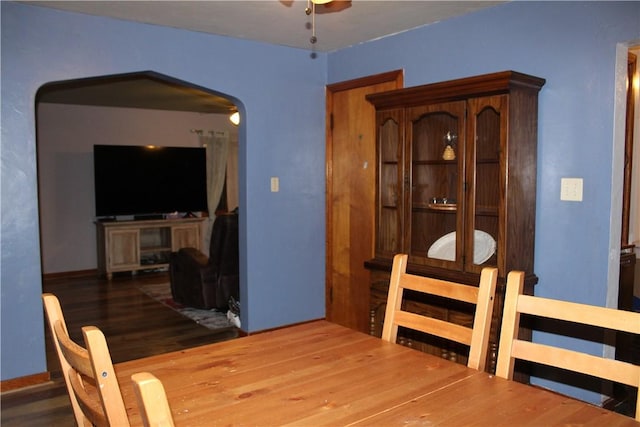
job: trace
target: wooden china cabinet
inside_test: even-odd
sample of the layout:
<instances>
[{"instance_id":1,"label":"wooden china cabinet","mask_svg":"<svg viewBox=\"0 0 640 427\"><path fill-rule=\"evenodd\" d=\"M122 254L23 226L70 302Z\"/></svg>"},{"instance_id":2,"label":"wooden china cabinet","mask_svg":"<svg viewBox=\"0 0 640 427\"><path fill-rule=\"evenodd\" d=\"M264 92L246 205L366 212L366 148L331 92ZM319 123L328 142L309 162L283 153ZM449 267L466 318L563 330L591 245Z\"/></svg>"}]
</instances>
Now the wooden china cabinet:
<instances>
[{"instance_id":1,"label":"wooden china cabinet","mask_svg":"<svg viewBox=\"0 0 640 427\"><path fill-rule=\"evenodd\" d=\"M511 71L496 73L368 95L367 99L376 107L377 145L377 175L375 257L364 264L371 272L371 334L380 335L383 322L392 257L397 253L408 253L410 272L478 286L480 270L487 265L499 268L499 283L492 325L488 370L494 370L506 274L512 270L526 271L526 289L531 294L537 279L533 271L536 195L536 164L538 92L545 83L544 79ZM424 300L412 295L406 303L407 308L463 324L472 324L473 307L447 305L438 300ZM406 330L399 342L466 364L466 349L442 343L425 336L412 335Z\"/></svg>"}]
</instances>

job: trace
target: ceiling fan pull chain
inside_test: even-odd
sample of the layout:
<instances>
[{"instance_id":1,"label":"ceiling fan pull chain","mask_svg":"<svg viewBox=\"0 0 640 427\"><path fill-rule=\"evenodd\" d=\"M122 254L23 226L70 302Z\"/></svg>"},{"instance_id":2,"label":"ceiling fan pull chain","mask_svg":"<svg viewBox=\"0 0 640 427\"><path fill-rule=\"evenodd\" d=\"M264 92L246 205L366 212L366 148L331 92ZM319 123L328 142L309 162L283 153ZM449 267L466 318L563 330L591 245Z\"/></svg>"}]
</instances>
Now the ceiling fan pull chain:
<instances>
[{"instance_id":1,"label":"ceiling fan pull chain","mask_svg":"<svg viewBox=\"0 0 640 427\"><path fill-rule=\"evenodd\" d=\"M312 4L312 38L311 36L310 41L313 45L314 44L317 42L316 32L315 21L315 13L316 5L313 1Z\"/></svg>"},{"instance_id":2,"label":"ceiling fan pull chain","mask_svg":"<svg viewBox=\"0 0 640 427\"><path fill-rule=\"evenodd\" d=\"M316 3L312 0L307 0L307 6L305 10L306 15L311 15L312 17L312 22L311 26L312 30L312 38L311 36L310 41L313 45L317 42L317 38L315 32L315 11Z\"/></svg>"}]
</instances>

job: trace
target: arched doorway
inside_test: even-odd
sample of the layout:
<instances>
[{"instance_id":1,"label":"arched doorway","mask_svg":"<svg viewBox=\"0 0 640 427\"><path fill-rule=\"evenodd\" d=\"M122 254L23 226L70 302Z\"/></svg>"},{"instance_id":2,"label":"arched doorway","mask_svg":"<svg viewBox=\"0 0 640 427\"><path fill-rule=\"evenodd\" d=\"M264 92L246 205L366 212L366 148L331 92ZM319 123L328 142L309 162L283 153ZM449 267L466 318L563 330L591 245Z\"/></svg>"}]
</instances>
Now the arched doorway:
<instances>
[{"instance_id":1,"label":"arched doorway","mask_svg":"<svg viewBox=\"0 0 640 427\"><path fill-rule=\"evenodd\" d=\"M95 215L93 195L92 148L93 144L123 145L199 146L199 134L220 130L229 132L232 143L237 147L237 127L230 123L227 117L238 109L230 98L209 90L153 72L142 72L98 77L45 84L38 92L36 102L40 222L42 270L44 275L57 273L90 270L95 267L95 231L92 226ZM233 172L237 183L237 161L228 168ZM234 192L226 197L237 207L237 199ZM68 257L78 248L83 250L74 257Z\"/></svg>"},{"instance_id":2,"label":"arched doorway","mask_svg":"<svg viewBox=\"0 0 640 427\"><path fill-rule=\"evenodd\" d=\"M38 162L40 242L42 271L44 276L95 274L97 264L95 218L93 191L93 163L92 150L94 144L187 146L199 146L199 133L228 130L237 152L238 130L229 120L229 115L238 108L231 98L211 90L153 72L141 72L50 83L39 89L36 99L37 158ZM238 163L231 168L236 175L237 183ZM229 210L236 207L226 203Z\"/></svg>"}]
</instances>

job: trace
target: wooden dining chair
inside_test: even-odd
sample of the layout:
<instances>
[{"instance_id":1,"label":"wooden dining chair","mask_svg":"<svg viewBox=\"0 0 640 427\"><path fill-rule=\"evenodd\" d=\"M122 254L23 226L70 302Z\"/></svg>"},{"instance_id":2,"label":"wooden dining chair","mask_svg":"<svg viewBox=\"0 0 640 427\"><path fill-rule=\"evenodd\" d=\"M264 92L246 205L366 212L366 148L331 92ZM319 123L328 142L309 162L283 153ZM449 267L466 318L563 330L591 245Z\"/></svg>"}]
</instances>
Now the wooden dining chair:
<instances>
[{"instance_id":1,"label":"wooden dining chair","mask_svg":"<svg viewBox=\"0 0 640 427\"><path fill-rule=\"evenodd\" d=\"M59 301L55 295L46 293L42 297L53 340L60 363L77 424L82 427L91 425L124 427L129 426L129 422L124 403L105 338L102 332L94 326L87 326L82 328L86 349L70 339Z\"/></svg>"},{"instance_id":2,"label":"wooden dining chair","mask_svg":"<svg viewBox=\"0 0 640 427\"><path fill-rule=\"evenodd\" d=\"M407 254L398 254L394 256L382 335L382 339L392 342L396 342L399 327L408 328L466 345L470 347L467 366L481 371L485 368L493 307L498 273L496 268L484 268L481 273L479 286L468 285L410 274L406 272L408 258ZM403 310L402 306L404 290L409 290L474 304L476 308L472 327L460 325Z\"/></svg>"},{"instance_id":3,"label":"wooden dining chair","mask_svg":"<svg viewBox=\"0 0 640 427\"><path fill-rule=\"evenodd\" d=\"M530 315L534 318L547 318L615 331L619 331L640 335L640 313L537 297L523 294L524 282L524 272L513 271L508 274L505 298L503 319L496 372L497 376L509 379L513 378L515 360L520 359L612 381L634 387L640 387L640 366L630 363L548 345L531 342L518 339L518 334L521 315ZM640 421L640 392L637 400L635 418Z\"/></svg>"},{"instance_id":4,"label":"wooden dining chair","mask_svg":"<svg viewBox=\"0 0 640 427\"><path fill-rule=\"evenodd\" d=\"M131 375L137 400L144 426L147 427L174 427L173 419L162 382L152 374L147 372L142 372Z\"/></svg>"}]
</instances>

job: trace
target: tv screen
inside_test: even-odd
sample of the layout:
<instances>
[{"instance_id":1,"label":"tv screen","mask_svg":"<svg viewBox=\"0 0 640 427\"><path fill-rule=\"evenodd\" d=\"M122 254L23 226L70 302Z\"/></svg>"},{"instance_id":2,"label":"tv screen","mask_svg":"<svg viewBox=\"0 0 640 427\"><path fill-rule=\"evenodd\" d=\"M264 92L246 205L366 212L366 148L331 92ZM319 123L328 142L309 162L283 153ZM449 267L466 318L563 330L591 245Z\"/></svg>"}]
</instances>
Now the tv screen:
<instances>
[{"instance_id":1,"label":"tv screen","mask_svg":"<svg viewBox=\"0 0 640 427\"><path fill-rule=\"evenodd\" d=\"M206 161L205 148L187 147L161 147L110 145L94 145L94 169L96 217L100 218L130 215L143 217L177 212L184 213L207 211L206 178Z\"/></svg>"}]
</instances>

